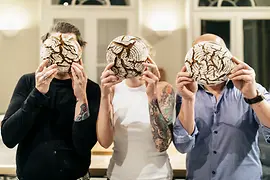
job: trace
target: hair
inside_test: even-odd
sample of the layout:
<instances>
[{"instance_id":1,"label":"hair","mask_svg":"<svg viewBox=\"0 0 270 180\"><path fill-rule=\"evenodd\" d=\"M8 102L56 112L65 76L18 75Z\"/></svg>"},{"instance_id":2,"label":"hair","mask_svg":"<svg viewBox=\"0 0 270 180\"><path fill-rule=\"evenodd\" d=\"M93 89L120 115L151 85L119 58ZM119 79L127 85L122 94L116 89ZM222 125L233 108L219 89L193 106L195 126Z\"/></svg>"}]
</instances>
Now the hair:
<instances>
[{"instance_id":1,"label":"hair","mask_svg":"<svg viewBox=\"0 0 270 180\"><path fill-rule=\"evenodd\" d=\"M141 37L137 37L142 40L142 41L146 46L149 52L149 55L153 60L156 54L156 51L150 43L145 39Z\"/></svg>"},{"instance_id":2,"label":"hair","mask_svg":"<svg viewBox=\"0 0 270 180\"><path fill-rule=\"evenodd\" d=\"M52 33L56 32L63 33L71 33L75 34L76 37L78 42L79 43L81 47L86 47L84 46L88 43L85 41L84 41L78 28L75 26L69 23L65 22L57 22L57 23L53 25L50 31L43 36L42 35L41 39L43 43L46 39L48 39L51 34Z\"/></svg>"}]
</instances>

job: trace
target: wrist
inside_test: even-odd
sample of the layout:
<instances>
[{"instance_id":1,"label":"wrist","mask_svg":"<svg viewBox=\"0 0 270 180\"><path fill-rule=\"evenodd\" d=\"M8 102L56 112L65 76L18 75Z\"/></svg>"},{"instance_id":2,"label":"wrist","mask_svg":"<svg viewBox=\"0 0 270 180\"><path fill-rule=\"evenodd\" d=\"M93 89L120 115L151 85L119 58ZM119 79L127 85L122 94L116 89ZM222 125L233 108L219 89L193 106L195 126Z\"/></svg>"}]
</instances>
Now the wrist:
<instances>
[{"instance_id":1,"label":"wrist","mask_svg":"<svg viewBox=\"0 0 270 180\"><path fill-rule=\"evenodd\" d=\"M244 96L244 98L245 102L251 105L256 104L264 100L265 99L263 95L257 90L256 91L256 96L249 96L249 98L248 98Z\"/></svg>"},{"instance_id":2,"label":"wrist","mask_svg":"<svg viewBox=\"0 0 270 180\"><path fill-rule=\"evenodd\" d=\"M157 95L155 94L151 95L148 95L148 102L152 102L153 100L157 99Z\"/></svg>"},{"instance_id":3,"label":"wrist","mask_svg":"<svg viewBox=\"0 0 270 180\"><path fill-rule=\"evenodd\" d=\"M44 95L49 91L40 90L42 89L37 86L35 86L35 89Z\"/></svg>"},{"instance_id":4,"label":"wrist","mask_svg":"<svg viewBox=\"0 0 270 180\"><path fill-rule=\"evenodd\" d=\"M251 90L249 93L245 94L243 94L244 98L248 99L252 99L258 96L258 92L255 88L255 90Z\"/></svg>"},{"instance_id":5,"label":"wrist","mask_svg":"<svg viewBox=\"0 0 270 180\"><path fill-rule=\"evenodd\" d=\"M184 99L183 97L182 101L182 105L189 108L194 108L195 106L195 98L189 99Z\"/></svg>"},{"instance_id":6,"label":"wrist","mask_svg":"<svg viewBox=\"0 0 270 180\"><path fill-rule=\"evenodd\" d=\"M109 98L109 94L101 93L101 99L108 99Z\"/></svg>"},{"instance_id":7,"label":"wrist","mask_svg":"<svg viewBox=\"0 0 270 180\"><path fill-rule=\"evenodd\" d=\"M87 102L87 98L86 95L79 98L76 98L76 101L79 102L86 103Z\"/></svg>"},{"instance_id":8,"label":"wrist","mask_svg":"<svg viewBox=\"0 0 270 180\"><path fill-rule=\"evenodd\" d=\"M188 97L182 97L182 101L189 102L189 103L194 102L195 102L195 95L191 97L186 98Z\"/></svg>"}]
</instances>

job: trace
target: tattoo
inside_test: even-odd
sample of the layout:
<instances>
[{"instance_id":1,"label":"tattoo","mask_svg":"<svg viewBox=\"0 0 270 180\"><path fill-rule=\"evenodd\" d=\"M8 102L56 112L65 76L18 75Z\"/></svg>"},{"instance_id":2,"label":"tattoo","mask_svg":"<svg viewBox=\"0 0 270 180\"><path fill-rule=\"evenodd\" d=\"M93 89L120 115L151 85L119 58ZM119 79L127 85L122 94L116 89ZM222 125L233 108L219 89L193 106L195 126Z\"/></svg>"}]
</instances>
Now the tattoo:
<instances>
[{"instance_id":1,"label":"tattoo","mask_svg":"<svg viewBox=\"0 0 270 180\"><path fill-rule=\"evenodd\" d=\"M75 121L78 121L76 122L81 121L82 121L88 118L90 115L88 107L86 103L85 103L80 106L81 110L79 114L75 119Z\"/></svg>"},{"instance_id":2,"label":"tattoo","mask_svg":"<svg viewBox=\"0 0 270 180\"><path fill-rule=\"evenodd\" d=\"M170 144L172 140L172 125L175 100L174 92L170 85L166 85L162 91L161 97L159 101L156 99L152 100L149 105L150 118L150 122L152 127L152 133L154 142L158 151L161 152L166 151Z\"/></svg>"},{"instance_id":3,"label":"tattoo","mask_svg":"<svg viewBox=\"0 0 270 180\"><path fill-rule=\"evenodd\" d=\"M172 124L173 122L174 116L175 102L175 94L173 89L170 85L166 85L162 90L161 98L160 98L159 102L161 111L165 119L168 124Z\"/></svg>"}]
</instances>

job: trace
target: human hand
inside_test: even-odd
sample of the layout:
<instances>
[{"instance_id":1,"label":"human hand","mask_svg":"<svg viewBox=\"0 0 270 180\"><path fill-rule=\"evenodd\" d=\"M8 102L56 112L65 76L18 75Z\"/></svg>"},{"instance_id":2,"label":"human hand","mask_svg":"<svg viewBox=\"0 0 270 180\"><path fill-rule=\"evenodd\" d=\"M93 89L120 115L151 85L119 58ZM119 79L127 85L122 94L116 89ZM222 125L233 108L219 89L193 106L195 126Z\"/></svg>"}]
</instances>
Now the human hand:
<instances>
[{"instance_id":1,"label":"human hand","mask_svg":"<svg viewBox=\"0 0 270 180\"><path fill-rule=\"evenodd\" d=\"M254 70L247 64L239 60L235 57L233 57L232 60L236 65L231 72L232 73L228 76L230 80L232 80L233 83L236 88L240 90L245 98L251 99L257 96L256 86L256 82L255 77L256 75Z\"/></svg>"},{"instance_id":2,"label":"human hand","mask_svg":"<svg viewBox=\"0 0 270 180\"><path fill-rule=\"evenodd\" d=\"M195 93L196 93L198 89L198 85L190 76L189 72L186 71L186 67L184 65L178 74L177 73L176 81L177 93L179 93L183 99L190 100L194 100L195 98Z\"/></svg>"},{"instance_id":3,"label":"human hand","mask_svg":"<svg viewBox=\"0 0 270 180\"><path fill-rule=\"evenodd\" d=\"M145 70L142 74L142 79L145 81L146 85L146 92L148 96L149 101L151 101L156 98L157 98L157 84L159 81L160 77L160 73L157 66L154 62L149 56L148 58L148 63L143 63L143 64L146 68L146 72Z\"/></svg>"},{"instance_id":4,"label":"human hand","mask_svg":"<svg viewBox=\"0 0 270 180\"><path fill-rule=\"evenodd\" d=\"M44 60L39 66L35 73L35 80L36 84L35 86L38 91L43 94L45 94L49 91L49 87L52 80L56 75L58 71L57 65L55 64L48 66L50 67L45 67L48 65L49 61L50 60Z\"/></svg>"},{"instance_id":5,"label":"human hand","mask_svg":"<svg viewBox=\"0 0 270 180\"><path fill-rule=\"evenodd\" d=\"M101 78L100 76L101 84L101 91L102 97L107 97L111 92L111 87L118 83L122 81L122 80L115 76L114 72L111 69L114 64L114 62L112 62L107 65L102 73Z\"/></svg>"},{"instance_id":6,"label":"human hand","mask_svg":"<svg viewBox=\"0 0 270 180\"><path fill-rule=\"evenodd\" d=\"M84 71L84 69L82 65L78 63L72 63L71 68L71 75L72 83L74 94L78 102L79 101L86 101L87 97L86 93L87 81L87 76Z\"/></svg>"}]
</instances>

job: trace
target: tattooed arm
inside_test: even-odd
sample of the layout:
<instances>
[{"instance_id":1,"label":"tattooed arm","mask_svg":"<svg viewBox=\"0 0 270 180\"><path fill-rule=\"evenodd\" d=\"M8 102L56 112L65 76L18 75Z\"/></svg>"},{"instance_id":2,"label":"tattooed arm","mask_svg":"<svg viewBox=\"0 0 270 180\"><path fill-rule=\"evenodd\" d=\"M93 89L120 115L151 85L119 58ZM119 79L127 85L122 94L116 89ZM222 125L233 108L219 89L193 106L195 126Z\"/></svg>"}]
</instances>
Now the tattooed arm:
<instances>
[{"instance_id":1,"label":"tattooed arm","mask_svg":"<svg viewBox=\"0 0 270 180\"><path fill-rule=\"evenodd\" d=\"M160 82L159 84L158 82L157 93L157 98L152 99L149 104L150 120L150 122L152 127L152 131L153 139L155 143L157 149L161 152L166 151L170 144L172 140L172 132L174 113L175 98L175 94L171 85L165 82Z\"/></svg>"}]
</instances>

